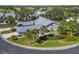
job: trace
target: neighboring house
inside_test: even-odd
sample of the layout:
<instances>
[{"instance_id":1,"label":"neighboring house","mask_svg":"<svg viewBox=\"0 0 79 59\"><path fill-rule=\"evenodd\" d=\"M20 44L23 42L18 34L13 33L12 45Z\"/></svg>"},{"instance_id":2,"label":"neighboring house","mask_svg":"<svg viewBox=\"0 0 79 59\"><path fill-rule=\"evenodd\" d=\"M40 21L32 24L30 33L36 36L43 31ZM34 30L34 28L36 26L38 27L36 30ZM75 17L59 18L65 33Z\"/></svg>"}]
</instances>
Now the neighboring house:
<instances>
[{"instance_id":1,"label":"neighboring house","mask_svg":"<svg viewBox=\"0 0 79 59\"><path fill-rule=\"evenodd\" d=\"M40 29L40 27L45 26L46 26L48 30L54 29L52 30L57 30L58 26L59 26L57 22L47 19L43 17L40 17L34 21L24 22L18 22L16 28L18 33L25 32L28 28L29 30L36 29Z\"/></svg>"},{"instance_id":2,"label":"neighboring house","mask_svg":"<svg viewBox=\"0 0 79 59\"><path fill-rule=\"evenodd\" d=\"M4 17L2 18L6 17L10 17L9 16L15 17L15 13L0 13L0 17ZM3 28L7 26L6 23L0 23L0 28ZM0 20L2 20L1 18Z\"/></svg>"},{"instance_id":3,"label":"neighboring house","mask_svg":"<svg viewBox=\"0 0 79 59\"><path fill-rule=\"evenodd\" d=\"M1 19L2 18L11 16L14 17L17 15L14 13L0 13L0 19L0 23L4 21L5 19ZM4 23L5 23L6 22L4 22Z\"/></svg>"},{"instance_id":4,"label":"neighboring house","mask_svg":"<svg viewBox=\"0 0 79 59\"><path fill-rule=\"evenodd\" d=\"M40 11L35 11L33 15L31 16L38 16L46 13L46 11L42 11L38 10Z\"/></svg>"},{"instance_id":5,"label":"neighboring house","mask_svg":"<svg viewBox=\"0 0 79 59\"><path fill-rule=\"evenodd\" d=\"M73 19L74 18L70 17L65 20L68 22L69 22L73 20Z\"/></svg>"},{"instance_id":6,"label":"neighboring house","mask_svg":"<svg viewBox=\"0 0 79 59\"><path fill-rule=\"evenodd\" d=\"M0 17L5 16L3 17L7 17L10 16L15 17L16 14L14 13L0 13Z\"/></svg>"}]
</instances>

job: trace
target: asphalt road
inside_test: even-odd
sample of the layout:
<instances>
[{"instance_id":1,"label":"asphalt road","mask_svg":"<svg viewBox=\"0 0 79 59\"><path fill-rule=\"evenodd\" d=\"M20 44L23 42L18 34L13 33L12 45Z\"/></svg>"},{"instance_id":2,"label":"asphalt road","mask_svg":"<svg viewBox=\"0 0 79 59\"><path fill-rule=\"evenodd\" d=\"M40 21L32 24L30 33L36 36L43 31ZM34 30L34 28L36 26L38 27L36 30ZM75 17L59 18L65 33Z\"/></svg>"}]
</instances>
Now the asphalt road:
<instances>
[{"instance_id":1,"label":"asphalt road","mask_svg":"<svg viewBox=\"0 0 79 59\"><path fill-rule=\"evenodd\" d=\"M26 48L28 49L24 48L23 48L16 46L13 45L4 41L5 40L2 40L1 36L0 39L0 54L78 54L79 52L79 46L72 48L64 50L36 50L30 49Z\"/></svg>"}]
</instances>

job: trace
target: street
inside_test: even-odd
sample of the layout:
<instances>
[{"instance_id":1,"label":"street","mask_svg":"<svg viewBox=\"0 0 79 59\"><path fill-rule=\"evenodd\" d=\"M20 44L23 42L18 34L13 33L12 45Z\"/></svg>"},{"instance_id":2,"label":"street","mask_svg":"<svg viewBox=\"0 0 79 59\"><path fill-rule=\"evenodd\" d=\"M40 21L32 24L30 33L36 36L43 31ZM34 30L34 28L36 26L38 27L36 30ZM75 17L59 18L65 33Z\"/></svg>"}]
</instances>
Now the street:
<instances>
[{"instance_id":1,"label":"street","mask_svg":"<svg viewBox=\"0 0 79 59\"><path fill-rule=\"evenodd\" d=\"M28 49L29 48L25 49L27 48L23 48L16 46L15 46L11 44L6 42L0 37L0 54L78 54L79 52L79 46L77 46L73 48L62 50L40 50Z\"/></svg>"}]
</instances>

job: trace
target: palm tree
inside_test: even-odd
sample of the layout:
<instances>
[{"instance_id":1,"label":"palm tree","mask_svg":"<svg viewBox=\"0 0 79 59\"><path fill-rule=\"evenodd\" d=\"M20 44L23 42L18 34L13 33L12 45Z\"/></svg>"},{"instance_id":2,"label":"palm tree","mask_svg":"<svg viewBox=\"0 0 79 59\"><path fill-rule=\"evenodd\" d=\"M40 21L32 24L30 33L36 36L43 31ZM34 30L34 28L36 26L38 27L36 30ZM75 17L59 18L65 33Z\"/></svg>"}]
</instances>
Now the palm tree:
<instances>
[{"instance_id":1,"label":"palm tree","mask_svg":"<svg viewBox=\"0 0 79 59\"><path fill-rule=\"evenodd\" d=\"M16 21L15 18L11 17L13 16L8 16L10 17L6 18L5 22L6 22L8 26L12 27L16 25Z\"/></svg>"},{"instance_id":2,"label":"palm tree","mask_svg":"<svg viewBox=\"0 0 79 59\"><path fill-rule=\"evenodd\" d=\"M68 30L69 30L69 26L68 26L67 22L63 22L65 21L61 22L61 26L58 27L58 32L61 34L67 34Z\"/></svg>"},{"instance_id":3,"label":"palm tree","mask_svg":"<svg viewBox=\"0 0 79 59\"><path fill-rule=\"evenodd\" d=\"M43 35L46 30L46 26L42 26L40 29L40 31Z\"/></svg>"},{"instance_id":4,"label":"palm tree","mask_svg":"<svg viewBox=\"0 0 79 59\"><path fill-rule=\"evenodd\" d=\"M38 33L39 34L37 30L35 29L34 29L31 31L34 38L35 39L39 38L38 37Z\"/></svg>"},{"instance_id":5,"label":"palm tree","mask_svg":"<svg viewBox=\"0 0 79 59\"><path fill-rule=\"evenodd\" d=\"M19 16L19 20L23 21L27 21L31 19L30 18L29 15L33 13L34 11L34 9L30 9L27 7L20 7L19 6L20 10L17 10L15 7L15 10L14 10L17 16L18 15Z\"/></svg>"},{"instance_id":6,"label":"palm tree","mask_svg":"<svg viewBox=\"0 0 79 59\"><path fill-rule=\"evenodd\" d=\"M31 39L31 32L28 28L25 33L25 37L26 36L29 38L27 39Z\"/></svg>"},{"instance_id":7,"label":"palm tree","mask_svg":"<svg viewBox=\"0 0 79 59\"><path fill-rule=\"evenodd\" d=\"M33 43L33 39L32 35L33 35L31 31L28 29L27 29L25 33L25 35L28 41L28 43L27 41L28 45L32 45Z\"/></svg>"},{"instance_id":8,"label":"palm tree","mask_svg":"<svg viewBox=\"0 0 79 59\"><path fill-rule=\"evenodd\" d=\"M47 18L51 19L52 20L58 21L63 20L63 16L64 14L62 9L60 8L55 8L57 7L53 8L50 8L52 9L48 10L44 16Z\"/></svg>"},{"instance_id":9,"label":"palm tree","mask_svg":"<svg viewBox=\"0 0 79 59\"><path fill-rule=\"evenodd\" d=\"M58 32L61 33L67 33L65 34L70 33L72 33L70 32L75 33L77 32L77 25L75 20L73 20L69 22L62 22L61 25L63 26L59 26Z\"/></svg>"}]
</instances>

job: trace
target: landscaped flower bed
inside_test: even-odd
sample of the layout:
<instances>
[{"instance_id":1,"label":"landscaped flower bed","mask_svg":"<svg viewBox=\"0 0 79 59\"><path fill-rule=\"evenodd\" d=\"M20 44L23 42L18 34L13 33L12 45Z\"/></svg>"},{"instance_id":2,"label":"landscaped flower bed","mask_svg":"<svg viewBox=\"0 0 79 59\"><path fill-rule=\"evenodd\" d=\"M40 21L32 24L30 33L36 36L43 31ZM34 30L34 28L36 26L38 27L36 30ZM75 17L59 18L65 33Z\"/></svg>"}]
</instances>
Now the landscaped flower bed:
<instances>
[{"instance_id":1,"label":"landscaped flower bed","mask_svg":"<svg viewBox=\"0 0 79 59\"><path fill-rule=\"evenodd\" d=\"M13 29L2 31L1 30L0 34L4 34L11 33L16 31L16 29L11 28Z\"/></svg>"}]
</instances>

